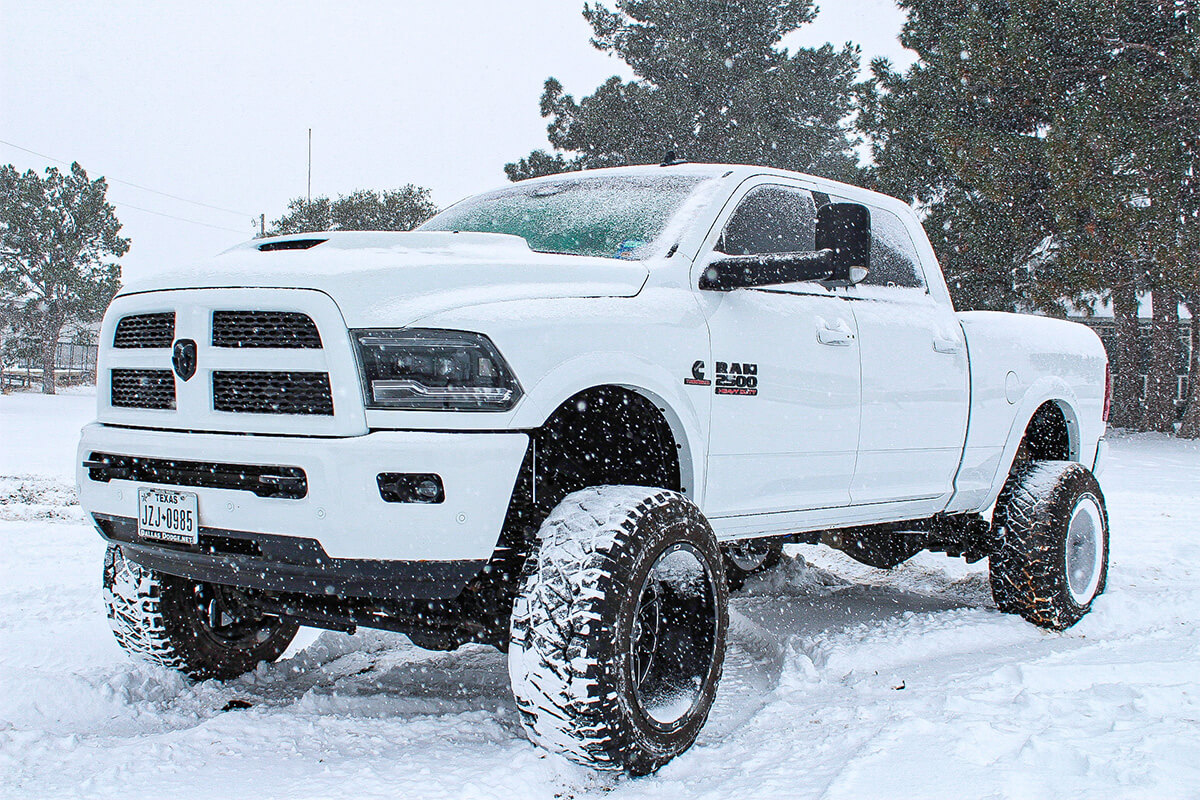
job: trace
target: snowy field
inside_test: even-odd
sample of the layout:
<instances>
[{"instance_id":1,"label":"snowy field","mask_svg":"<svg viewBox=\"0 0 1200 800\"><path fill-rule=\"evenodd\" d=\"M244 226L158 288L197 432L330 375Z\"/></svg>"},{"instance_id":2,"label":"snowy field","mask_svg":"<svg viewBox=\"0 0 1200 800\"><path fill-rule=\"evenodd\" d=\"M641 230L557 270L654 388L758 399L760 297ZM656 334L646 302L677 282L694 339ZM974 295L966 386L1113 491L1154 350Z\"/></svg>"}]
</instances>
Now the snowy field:
<instances>
[{"instance_id":1,"label":"snowy field","mask_svg":"<svg viewBox=\"0 0 1200 800\"><path fill-rule=\"evenodd\" d=\"M12 395L0 401L0 797L241 798L665 798L1179 798L1200 796L1200 447L1158 438L1117 438L1103 482L1112 519L1112 564L1108 587L1090 616L1065 634L1048 633L995 611L983 567L926 553L890 573L871 569L816 547L795 547L780 570L754 581L733 602L732 646L717 706L697 746L653 777L635 780L594 774L535 749L524 739L508 689L503 655L474 645L450 654L416 650L403 636L366 631L354 637L305 631L282 661L236 682L189 684L172 673L129 660L108 632L100 600L101 539L83 522L71 487L76 431L92 416L94 396L56 396Z\"/></svg>"}]
</instances>

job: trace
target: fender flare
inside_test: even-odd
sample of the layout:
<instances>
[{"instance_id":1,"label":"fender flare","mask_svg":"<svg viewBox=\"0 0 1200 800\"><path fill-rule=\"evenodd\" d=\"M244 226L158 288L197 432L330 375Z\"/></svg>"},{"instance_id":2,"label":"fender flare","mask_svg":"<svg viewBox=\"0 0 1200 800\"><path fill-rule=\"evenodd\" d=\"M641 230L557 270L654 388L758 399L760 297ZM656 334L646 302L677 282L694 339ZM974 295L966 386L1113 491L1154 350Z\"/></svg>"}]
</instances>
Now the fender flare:
<instances>
[{"instance_id":1,"label":"fender flare","mask_svg":"<svg viewBox=\"0 0 1200 800\"><path fill-rule=\"evenodd\" d=\"M991 506L997 499L1009 474L1026 431L1036 412L1048 402L1055 403L1062 412L1067 426L1070 455L1070 460L1079 461L1081 452L1081 433L1077 408L1078 402L1074 391L1062 378L1055 376L1044 376L1034 381L1026 390L1016 407L1013 419L985 507Z\"/></svg>"},{"instance_id":2,"label":"fender flare","mask_svg":"<svg viewBox=\"0 0 1200 800\"><path fill-rule=\"evenodd\" d=\"M703 395L703 406L699 408L700 395L686 392L681 379L654 362L626 352L595 352L574 357L560 364L529 388L512 421L514 428L535 429L541 427L560 405L582 391L601 386L615 386L634 391L652 401L663 414L678 445L681 483L696 504L702 502L707 451L707 428L703 423L710 400L708 392Z\"/></svg>"}]
</instances>

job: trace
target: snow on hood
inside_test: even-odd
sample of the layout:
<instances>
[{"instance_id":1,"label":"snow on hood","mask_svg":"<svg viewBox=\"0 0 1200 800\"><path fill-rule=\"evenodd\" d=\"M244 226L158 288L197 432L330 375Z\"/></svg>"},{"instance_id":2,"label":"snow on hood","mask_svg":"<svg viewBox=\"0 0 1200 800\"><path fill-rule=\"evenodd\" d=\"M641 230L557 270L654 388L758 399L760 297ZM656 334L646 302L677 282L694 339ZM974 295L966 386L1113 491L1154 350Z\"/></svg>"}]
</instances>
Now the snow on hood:
<instances>
[{"instance_id":1,"label":"snow on hood","mask_svg":"<svg viewBox=\"0 0 1200 800\"><path fill-rule=\"evenodd\" d=\"M437 312L490 302L540 298L629 297L637 295L649 275L646 266L638 261L533 252L521 237L500 234L439 232L324 232L254 240L237 246L208 261L175 270L169 270L126 286L121 294L188 288L300 288L321 290L335 299L349 327L404 326ZM259 250L264 245L320 239L325 241L306 249Z\"/></svg>"}]
</instances>

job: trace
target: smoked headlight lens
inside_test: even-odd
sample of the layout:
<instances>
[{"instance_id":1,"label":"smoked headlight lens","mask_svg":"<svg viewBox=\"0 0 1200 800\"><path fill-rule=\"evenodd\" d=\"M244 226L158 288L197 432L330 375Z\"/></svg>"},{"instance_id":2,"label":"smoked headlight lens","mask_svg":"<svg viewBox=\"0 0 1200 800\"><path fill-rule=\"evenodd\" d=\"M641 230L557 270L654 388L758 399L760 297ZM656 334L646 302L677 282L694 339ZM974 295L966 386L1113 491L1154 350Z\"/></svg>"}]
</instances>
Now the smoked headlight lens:
<instances>
[{"instance_id":1,"label":"smoked headlight lens","mask_svg":"<svg viewBox=\"0 0 1200 800\"><path fill-rule=\"evenodd\" d=\"M503 411L513 407L521 395L520 386L494 345L486 336L465 332L424 329L401 329L397 330L353 330L361 365L366 405L370 408L429 410L464 410Z\"/></svg>"}]
</instances>

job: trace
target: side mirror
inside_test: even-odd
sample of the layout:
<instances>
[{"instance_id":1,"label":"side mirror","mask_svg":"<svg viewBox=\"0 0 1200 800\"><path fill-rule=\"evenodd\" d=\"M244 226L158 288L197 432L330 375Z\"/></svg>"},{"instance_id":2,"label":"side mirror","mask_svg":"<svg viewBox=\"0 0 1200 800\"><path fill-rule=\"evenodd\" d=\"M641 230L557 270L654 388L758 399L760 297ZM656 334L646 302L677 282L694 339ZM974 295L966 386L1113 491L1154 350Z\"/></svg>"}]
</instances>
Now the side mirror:
<instances>
[{"instance_id":1,"label":"side mirror","mask_svg":"<svg viewBox=\"0 0 1200 800\"><path fill-rule=\"evenodd\" d=\"M817 212L816 245L818 251L827 250L832 251L832 280L854 284L864 280L870 267L871 237L870 209L860 204L852 203L831 203L821 207Z\"/></svg>"},{"instance_id":2,"label":"side mirror","mask_svg":"<svg viewBox=\"0 0 1200 800\"><path fill-rule=\"evenodd\" d=\"M701 290L728 291L736 289L810 281L828 280L833 276L834 253L828 249L814 252L793 252L752 255L723 256L710 262L701 276L699 286Z\"/></svg>"}]
</instances>

